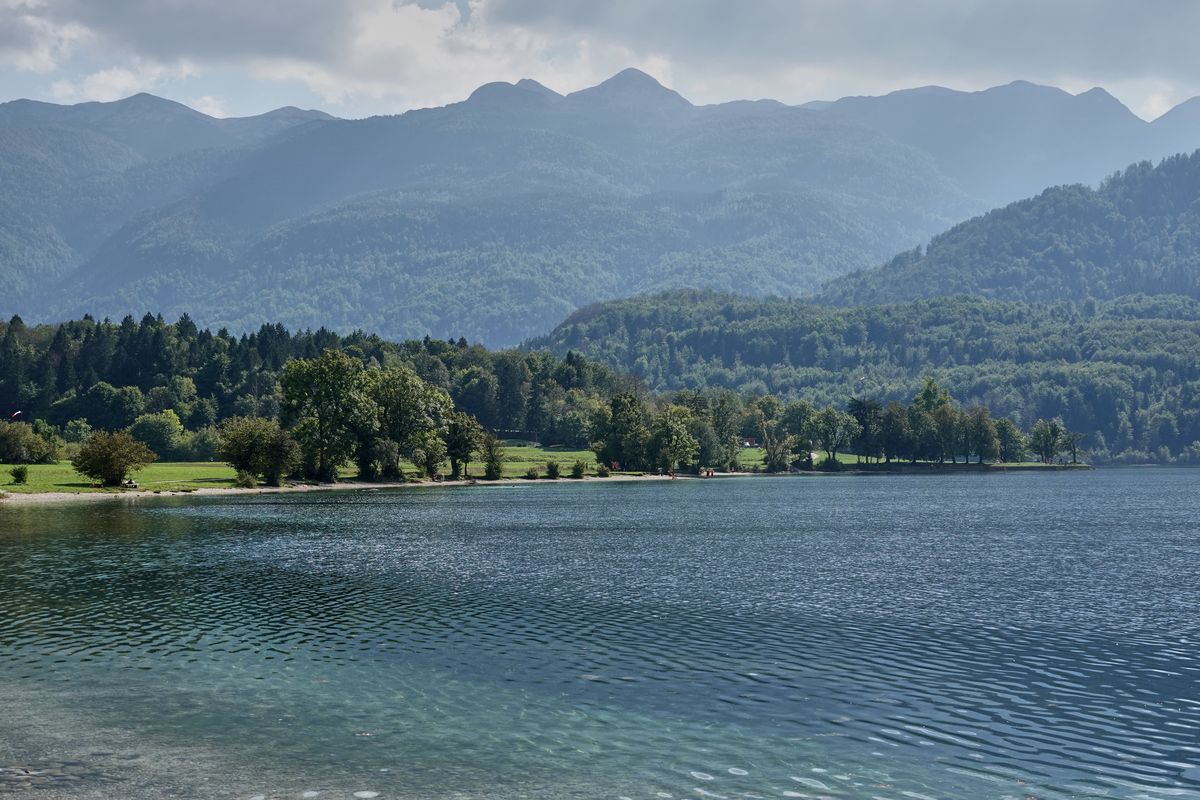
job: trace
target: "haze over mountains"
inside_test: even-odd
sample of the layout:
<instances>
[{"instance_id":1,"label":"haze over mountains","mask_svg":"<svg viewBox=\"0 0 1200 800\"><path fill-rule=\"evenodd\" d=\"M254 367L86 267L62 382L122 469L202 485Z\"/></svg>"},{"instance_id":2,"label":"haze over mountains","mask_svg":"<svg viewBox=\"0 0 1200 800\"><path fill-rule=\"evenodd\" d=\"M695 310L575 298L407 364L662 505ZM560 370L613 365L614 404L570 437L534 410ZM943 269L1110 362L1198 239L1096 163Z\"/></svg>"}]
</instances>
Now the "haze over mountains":
<instances>
[{"instance_id":1,"label":"haze over mountains","mask_svg":"<svg viewBox=\"0 0 1200 800\"><path fill-rule=\"evenodd\" d=\"M882 263L973 214L1065 182L1093 183L1137 160L1164 156L1200 147L1200 106L1193 100L1148 124L1100 89L1077 95L1020 82L975 94L930 88L802 108L762 100L698 107L640 72L628 70L595 87L564 96L532 81L487 84L461 104L351 121L288 108L246 119L217 120L167 100L142 94L122 101L65 106L19 101L0 105L0 275L5 285L0 311L36 320L159 310L238 330L277 320L293 326L363 327L389 337L462 335L491 344L511 344L548 329L578 307L603 299L681 286L786 296L814 290L828 279Z\"/></svg>"}]
</instances>

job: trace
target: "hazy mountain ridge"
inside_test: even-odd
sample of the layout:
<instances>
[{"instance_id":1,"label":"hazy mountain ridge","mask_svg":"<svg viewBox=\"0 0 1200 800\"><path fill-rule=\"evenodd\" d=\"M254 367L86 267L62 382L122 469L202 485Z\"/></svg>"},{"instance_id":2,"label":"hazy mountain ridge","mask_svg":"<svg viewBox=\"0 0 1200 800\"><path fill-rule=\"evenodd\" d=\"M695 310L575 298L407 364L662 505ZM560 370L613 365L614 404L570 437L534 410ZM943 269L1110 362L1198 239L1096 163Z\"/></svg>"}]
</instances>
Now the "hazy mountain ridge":
<instances>
[{"instance_id":1,"label":"hazy mountain ridge","mask_svg":"<svg viewBox=\"0 0 1200 800\"><path fill-rule=\"evenodd\" d=\"M46 182L36 174L19 178L0 209L0 276L16 288L0 312L18 311L32 319L135 312L150 307L244 330L265 321L371 328L387 336L470 334L492 344L514 343L551 326L578 305L637 292L689 285L758 294L795 294L814 289L829 278L874 265L979 211L1043 173L1090 181L1157 147L1150 132L1168 128L1183 138L1192 127L1189 108L1149 125L1109 97L1016 84L981 93L920 90L877 98L848 98L813 110L763 101L696 106L637 70L627 70L596 86L563 96L533 81L486 84L460 104L362 120L335 120L289 108L241 120L215 120L183 106L143 95L112 103L62 107L23 101L0 105L0 175L14 173L21 158L4 149L4 131L42 127L74 132L84 149L102 142L114 167L80 178L59 176L51 201L27 202ZM1060 123L1020 137L996 121L1035 113ZM939 109L949 138L931 135L930 108ZM1101 147L1070 147L1082 126ZM63 176L74 175L76 159L65 145ZM988 125L973 124L982 103L991 110ZM170 157L153 155L170 140Z\"/></svg>"},{"instance_id":2,"label":"hazy mountain ridge","mask_svg":"<svg viewBox=\"0 0 1200 800\"><path fill-rule=\"evenodd\" d=\"M926 248L902 253L881 268L850 274L832 282L817 295L823 301L845 304L896 302L938 295L971 294L997 299L1048 302L1059 300L1107 299L1135 293L1178 294L1200 299L1200 153L1174 156L1155 165L1145 162L1131 166L1094 189L1078 185L1057 187L960 224L933 239Z\"/></svg>"}]
</instances>

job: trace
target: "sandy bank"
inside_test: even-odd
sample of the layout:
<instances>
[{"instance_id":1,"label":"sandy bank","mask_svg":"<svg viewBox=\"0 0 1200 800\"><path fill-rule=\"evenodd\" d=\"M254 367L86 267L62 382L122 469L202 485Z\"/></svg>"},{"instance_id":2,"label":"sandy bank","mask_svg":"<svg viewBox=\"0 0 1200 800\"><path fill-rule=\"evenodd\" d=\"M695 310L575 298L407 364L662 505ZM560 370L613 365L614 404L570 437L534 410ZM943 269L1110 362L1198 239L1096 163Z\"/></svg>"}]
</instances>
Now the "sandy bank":
<instances>
[{"instance_id":1,"label":"sandy bank","mask_svg":"<svg viewBox=\"0 0 1200 800\"><path fill-rule=\"evenodd\" d=\"M607 482L670 481L670 476L649 475L614 475L606 478L588 477L581 479L562 478L556 481L513 478L496 481L475 481L369 482L347 481L334 484L292 484L280 487L261 486L252 489L234 488L200 488L184 491L125 490L116 491L8 493L6 498L0 501L0 510L7 506L22 506L78 502L131 502L144 499L170 497L233 496L332 491L368 491L470 486L500 486L535 483L574 483L600 481ZM700 480L695 476L679 476L679 479Z\"/></svg>"}]
</instances>

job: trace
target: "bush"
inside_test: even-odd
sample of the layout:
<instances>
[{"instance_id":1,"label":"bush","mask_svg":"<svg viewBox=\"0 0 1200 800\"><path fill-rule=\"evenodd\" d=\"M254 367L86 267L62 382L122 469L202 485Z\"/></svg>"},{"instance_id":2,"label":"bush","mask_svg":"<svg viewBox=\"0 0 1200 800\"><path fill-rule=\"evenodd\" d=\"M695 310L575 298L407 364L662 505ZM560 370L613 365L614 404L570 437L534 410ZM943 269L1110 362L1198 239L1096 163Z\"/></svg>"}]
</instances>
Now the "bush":
<instances>
[{"instance_id":1,"label":"bush","mask_svg":"<svg viewBox=\"0 0 1200 800\"><path fill-rule=\"evenodd\" d=\"M499 439L489 432L483 438L481 447L485 466L485 480L497 480L502 477L504 452Z\"/></svg>"},{"instance_id":2,"label":"bush","mask_svg":"<svg viewBox=\"0 0 1200 800\"><path fill-rule=\"evenodd\" d=\"M5 422L0 422L0 463L40 464L56 462L61 451L62 440L48 430L45 438L36 432L34 426L23 422Z\"/></svg>"},{"instance_id":3,"label":"bush","mask_svg":"<svg viewBox=\"0 0 1200 800\"><path fill-rule=\"evenodd\" d=\"M12 478L12 484L26 484L28 479L28 467L24 465L18 465L9 470L9 473Z\"/></svg>"},{"instance_id":4,"label":"bush","mask_svg":"<svg viewBox=\"0 0 1200 800\"><path fill-rule=\"evenodd\" d=\"M268 485L276 486L281 483L282 477L294 471L300 465L301 453L298 444L274 419L235 417L225 421L219 432L219 449L221 457L238 472L246 472L253 476L262 475Z\"/></svg>"},{"instance_id":5,"label":"bush","mask_svg":"<svg viewBox=\"0 0 1200 800\"><path fill-rule=\"evenodd\" d=\"M540 477L538 469L535 467L530 467L524 475L525 479L532 480L536 480Z\"/></svg>"},{"instance_id":6,"label":"bush","mask_svg":"<svg viewBox=\"0 0 1200 800\"><path fill-rule=\"evenodd\" d=\"M179 458L192 462L211 462L220 459L220 434L218 428L211 426L207 426L193 432L185 432L180 444Z\"/></svg>"},{"instance_id":7,"label":"bush","mask_svg":"<svg viewBox=\"0 0 1200 800\"><path fill-rule=\"evenodd\" d=\"M181 422L173 409L156 413L139 415L130 428L132 437L144 444L161 459L175 458L179 453L185 432Z\"/></svg>"},{"instance_id":8,"label":"bush","mask_svg":"<svg viewBox=\"0 0 1200 800\"><path fill-rule=\"evenodd\" d=\"M7 492L0 491L0 501L6 500L9 496Z\"/></svg>"},{"instance_id":9,"label":"bush","mask_svg":"<svg viewBox=\"0 0 1200 800\"><path fill-rule=\"evenodd\" d=\"M561 476L561 469L559 464L554 461L547 461L546 466L546 478L553 480L558 480Z\"/></svg>"},{"instance_id":10,"label":"bush","mask_svg":"<svg viewBox=\"0 0 1200 800\"><path fill-rule=\"evenodd\" d=\"M582 479L585 477L587 466L586 462L582 460L576 460L572 466L571 471L571 478L576 479Z\"/></svg>"},{"instance_id":11,"label":"bush","mask_svg":"<svg viewBox=\"0 0 1200 800\"><path fill-rule=\"evenodd\" d=\"M72 463L77 472L107 486L119 486L130 472L142 469L147 464L156 460L155 454L144 444L133 438L129 433L122 431L111 433L100 431L93 433L81 446Z\"/></svg>"},{"instance_id":12,"label":"bush","mask_svg":"<svg viewBox=\"0 0 1200 800\"><path fill-rule=\"evenodd\" d=\"M610 470L608 466L602 463L599 463L596 470L597 477L606 478L610 476Z\"/></svg>"},{"instance_id":13,"label":"bush","mask_svg":"<svg viewBox=\"0 0 1200 800\"><path fill-rule=\"evenodd\" d=\"M249 489L257 488L258 482L256 476L252 473L244 470L238 470L234 482L234 486L238 488Z\"/></svg>"}]
</instances>

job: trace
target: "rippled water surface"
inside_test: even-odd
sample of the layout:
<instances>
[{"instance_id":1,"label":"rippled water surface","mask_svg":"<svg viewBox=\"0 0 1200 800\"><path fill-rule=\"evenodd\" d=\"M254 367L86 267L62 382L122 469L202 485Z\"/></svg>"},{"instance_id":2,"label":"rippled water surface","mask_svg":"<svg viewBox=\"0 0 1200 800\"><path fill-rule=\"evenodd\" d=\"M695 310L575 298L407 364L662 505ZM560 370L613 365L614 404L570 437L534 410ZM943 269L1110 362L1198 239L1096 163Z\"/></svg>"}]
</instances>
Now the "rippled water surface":
<instances>
[{"instance_id":1,"label":"rippled water surface","mask_svg":"<svg viewBox=\"0 0 1200 800\"><path fill-rule=\"evenodd\" d=\"M558 484L0 509L0 792L40 797L593 798L1200 798L1200 471L1119 470L1050 475L740 479L632 484Z\"/></svg>"}]
</instances>

